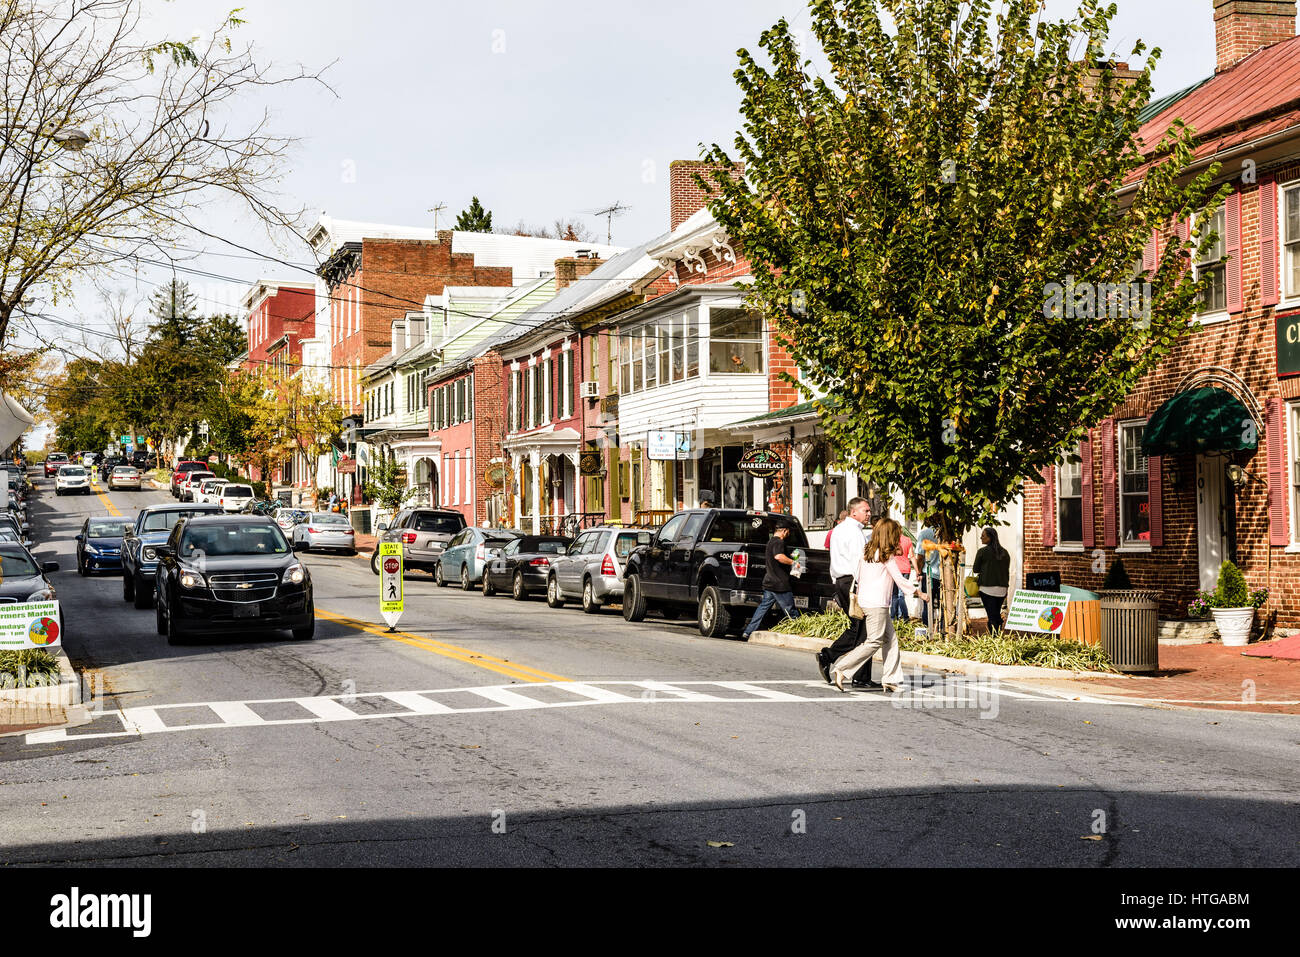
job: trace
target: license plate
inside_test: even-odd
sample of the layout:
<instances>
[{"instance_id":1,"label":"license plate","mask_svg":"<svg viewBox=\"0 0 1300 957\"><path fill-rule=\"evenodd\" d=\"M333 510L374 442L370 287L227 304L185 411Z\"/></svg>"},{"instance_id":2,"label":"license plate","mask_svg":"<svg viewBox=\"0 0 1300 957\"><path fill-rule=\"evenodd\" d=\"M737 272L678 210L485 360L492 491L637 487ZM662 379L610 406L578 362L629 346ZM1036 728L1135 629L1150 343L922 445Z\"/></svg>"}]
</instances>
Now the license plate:
<instances>
[{"instance_id":1,"label":"license plate","mask_svg":"<svg viewBox=\"0 0 1300 957\"><path fill-rule=\"evenodd\" d=\"M233 617L238 618L255 618L260 616L260 609L258 604L248 604L246 605L236 605L233 613Z\"/></svg>"},{"instance_id":2,"label":"license plate","mask_svg":"<svg viewBox=\"0 0 1300 957\"><path fill-rule=\"evenodd\" d=\"M796 608L805 609L809 608L809 599L805 596L795 596L794 603Z\"/></svg>"}]
</instances>

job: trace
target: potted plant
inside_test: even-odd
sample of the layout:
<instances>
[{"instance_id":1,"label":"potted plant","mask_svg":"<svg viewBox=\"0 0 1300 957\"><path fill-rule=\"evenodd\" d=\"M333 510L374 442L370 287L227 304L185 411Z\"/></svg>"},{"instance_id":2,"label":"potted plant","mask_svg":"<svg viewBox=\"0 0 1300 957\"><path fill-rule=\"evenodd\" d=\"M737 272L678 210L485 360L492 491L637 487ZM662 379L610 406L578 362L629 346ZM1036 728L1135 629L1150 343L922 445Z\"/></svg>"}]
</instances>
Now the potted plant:
<instances>
[{"instance_id":1,"label":"potted plant","mask_svg":"<svg viewBox=\"0 0 1300 957\"><path fill-rule=\"evenodd\" d=\"M1213 592L1200 591L1188 607L1188 616L1202 618L1208 614L1212 616L1218 629L1222 642L1226 646L1243 646L1248 643L1256 609L1260 607L1267 601L1268 589L1250 592L1242 574L1232 561L1225 561L1220 569L1217 586Z\"/></svg>"}]
</instances>

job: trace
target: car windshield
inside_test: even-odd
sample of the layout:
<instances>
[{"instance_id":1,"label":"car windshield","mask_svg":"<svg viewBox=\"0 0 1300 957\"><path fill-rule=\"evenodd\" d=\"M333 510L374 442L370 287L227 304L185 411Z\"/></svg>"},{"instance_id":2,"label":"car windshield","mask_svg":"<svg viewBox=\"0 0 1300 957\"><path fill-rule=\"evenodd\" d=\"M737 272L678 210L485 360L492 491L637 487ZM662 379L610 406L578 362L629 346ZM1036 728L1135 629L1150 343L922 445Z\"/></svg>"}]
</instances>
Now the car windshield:
<instances>
[{"instance_id":1,"label":"car windshield","mask_svg":"<svg viewBox=\"0 0 1300 957\"><path fill-rule=\"evenodd\" d=\"M110 537L115 538L122 537L131 526L129 522L124 522L120 519L92 521L88 523L88 537Z\"/></svg>"},{"instance_id":2,"label":"car windshield","mask_svg":"<svg viewBox=\"0 0 1300 957\"><path fill-rule=\"evenodd\" d=\"M454 534L464 528L464 520L459 516L451 516L428 513L417 513L414 521L413 530L422 532Z\"/></svg>"},{"instance_id":3,"label":"car windshield","mask_svg":"<svg viewBox=\"0 0 1300 957\"><path fill-rule=\"evenodd\" d=\"M336 513L313 513L310 520L311 524L316 525L335 525L346 526L350 524L346 518Z\"/></svg>"},{"instance_id":4,"label":"car windshield","mask_svg":"<svg viewBox=\"0 0 1300 957\"><path fill-rule=\"evenodd\" d=\"M145 514L140 528L140 532L149 532L170 531L181 518L187 518L197 515L213 514L212 510L171 510L154 512Z\"/></svg>"},{"instance_id":5,"label":"car windshield","mask_svg":"<svg viewBox=\"0 0 1300 957\"><path fill-rule=\"evenodd\" d=\"M225 487L222 491L222 496L230 498L239 498L252 497L252 491L249 486L231 485Z\"/></svg>"},{"instance_id":6,"label":"car windshield","mask_svg":"<svg viewBox=\"0 0 1300 957\"><path fill-rule=\"evenodd\" d=\"M21 551L10 549L0 550L0 576L6 579L32 577L40 575L40 571L27 554Z\"/></svg>"},{"instance_id":7,"label":"car windshield","mask_svg":"<svg viewBox=\"0 0 1300 957\"><path fill-rule=\"evenodd\" d=\"M52 454L46 459L52 463L61 462L65 462L68 460L66 454Z\"/></svg>"},{"instance_id":8,"label":"car windshield","mask_svg":"<svg viewBox=\"0 0 1300 957\"><path fill-rule=\"evenodd\" d=\"M59 469L59 474L63 476L85 476L86 472L85 468L81 466L65 466Z\"/></svg>"},{"instance_id":9,"label":"car windshield","mask_svg":"<svg viewBox=\"0 0 1300 957\"><path fill-rule=\"evenodd\" d=\"M0 524L0 541L11 542L17 542L20 540L19 533L11 526L7 524Z\"/></svg>"},{"instance_id":10,"label":"car windshield","mask_svg":"<svg viewBox=\"0 0 1300 957\"><path fill-rule=\"evenodd\" d=\"M114 468L114 474L121 474L136 473L138 470L133 467L127 466L119 466Z\"/></svg>"},{"instance_id":11,"label":"car windshield","mask_svg":"<svg viewBox=\"0 0 1300 957\"><path fill-rule=\"evenodd\" d=\"M182 535L179 548L181 557L191 557L199 553L212 556L274 554L283 554L290 549L281 530L270 524L233 523L229 524L206 524L187 528Z\"/></svg>"}]
</instances>

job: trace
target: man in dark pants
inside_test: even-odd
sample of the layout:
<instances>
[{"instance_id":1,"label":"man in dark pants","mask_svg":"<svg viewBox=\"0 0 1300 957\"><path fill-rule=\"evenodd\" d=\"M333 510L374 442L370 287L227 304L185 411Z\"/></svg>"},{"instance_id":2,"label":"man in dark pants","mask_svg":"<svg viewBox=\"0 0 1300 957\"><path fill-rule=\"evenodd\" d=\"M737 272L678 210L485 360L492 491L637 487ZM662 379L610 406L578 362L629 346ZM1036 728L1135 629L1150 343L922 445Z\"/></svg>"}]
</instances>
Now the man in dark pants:
<instances>
[{"instance_id":1,"label":"man in dark pants","mask_svg":"<svg viewBox=\"0 0 1300 957\"><path fill-rule=\"evenodd\" d=\"M795 606L790 576L790 571L795 562L791 555L787 539L793 524L779 519L766 548L765 561L765 574L762 582L763 594L759 605L743 633L743 639L747 641L751 634L761 626L765 617L773 604L779 605L787 617L798 617L799 613Z\"/></svg>"},{"instance_id":2,"label":"man in dark pants","mask_svg":"<svg viewBox=\"0 0 1300 957\"><path fill-rule=\"evenodd\" d=\"M834 581L836 600L846 615L850 608L850 594L858 565L863 555L869 533L865 528L871 519L871 509L868 501L857 496L848 503L849 516L831 532L831 576ZM839 658L864 641L863 619L851 619L848 627L829 648L823 649L817 655L819 671L825 681L830 682L829 667ZM860 688L875 688L880 686L870 682L871 664L869 660L854 676L852 684Z\"/></svg>"}]
</instances>

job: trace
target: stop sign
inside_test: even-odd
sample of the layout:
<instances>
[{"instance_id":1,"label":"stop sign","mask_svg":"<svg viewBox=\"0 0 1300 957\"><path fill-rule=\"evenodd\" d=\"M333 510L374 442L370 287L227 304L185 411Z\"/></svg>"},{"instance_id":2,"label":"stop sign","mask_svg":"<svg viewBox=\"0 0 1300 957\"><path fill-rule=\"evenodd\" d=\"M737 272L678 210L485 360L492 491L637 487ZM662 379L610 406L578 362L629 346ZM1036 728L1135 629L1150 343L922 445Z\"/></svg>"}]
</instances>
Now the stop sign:
<instances>
[{"instance_id":1,"label":"stop sign","mask_svg":"<svg viewBox=\"0 0 1300 957\"><path fill-rule=\"evenodd\" d=\"M383 569L387 574L394 575L399 572L401 563L398 558L391 556L383 560Z\"/></svg>"}]
</instances>

